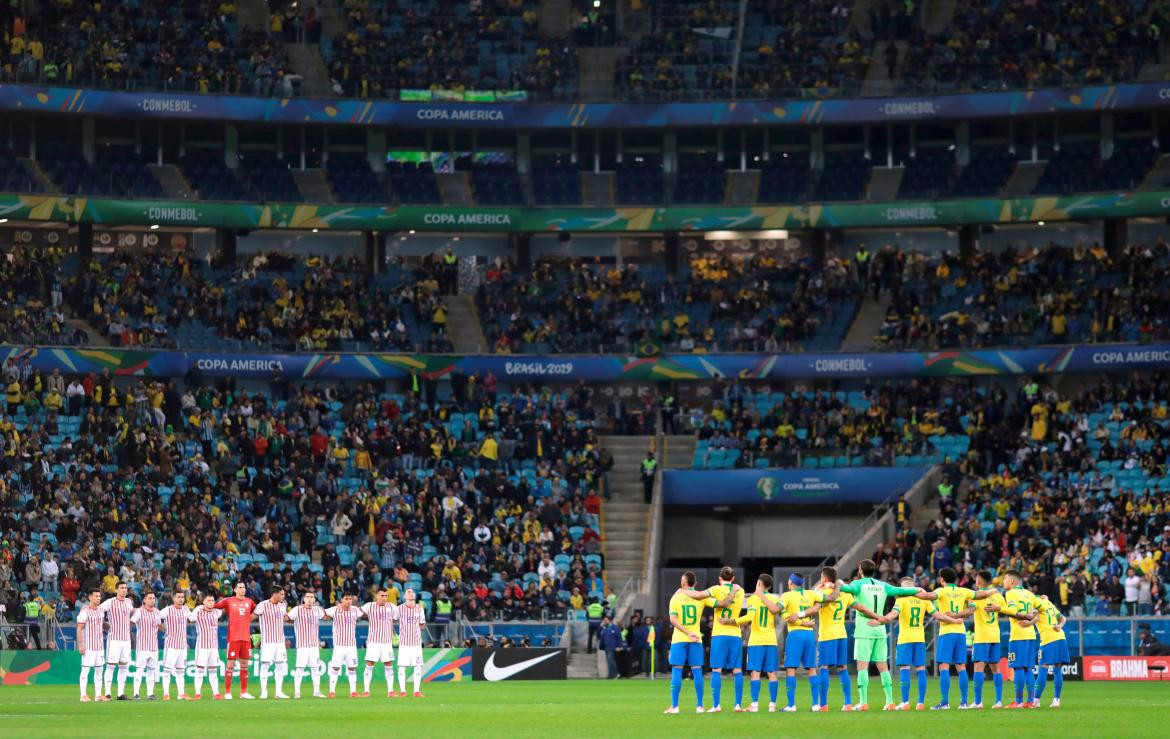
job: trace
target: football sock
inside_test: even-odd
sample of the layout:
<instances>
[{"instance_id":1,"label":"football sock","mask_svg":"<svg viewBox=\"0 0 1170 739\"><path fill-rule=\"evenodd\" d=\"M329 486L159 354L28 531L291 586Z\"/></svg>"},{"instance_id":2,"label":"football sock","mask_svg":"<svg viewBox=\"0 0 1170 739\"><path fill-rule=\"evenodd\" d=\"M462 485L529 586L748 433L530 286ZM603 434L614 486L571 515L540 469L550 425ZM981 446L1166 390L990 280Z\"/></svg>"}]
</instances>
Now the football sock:
<instances>
[{"instance_id":1,"label":"football sock","mask_svg":"<svg viewBox=\"0 0 1170 739\"><path fill-rule=\"evenodd\" d=\"M117 678L118 692L118 696L122 696L125 695L125 688L129 671L129 664L123 664L119 666Z\"/></svg>"},{"instance_id":2,"label":"football sock","mask_svg":"<svg viewBox=\"0 0 1170 739\"><path fill-rule=\"evenodd\" d=\"M965 666L960 666L958 676L959 689L961 697L961 704L968 704L969 694L970 696L969 685L969 678Z\"/></svg>"},{"instance_id":3,"label":"football sock","mask_svg":"<svg viewBox=\"0 0 1170 739\"><path fill-rule=\"evenodd\" d=\"M839 679L843 695L843 705L852 705L852 690L851 677L847 666L841 668L839 675ZM827 700L827 683L828 679L826 676L826 698Z\"/></svg>"},{"instance_id":4,"label":"football sock","mask_svg":"<svg viewBox=\"0 0 1170 739\"><path fill-rule=\"evenodd\" d=\"M218 672L216 668L210 668L207 673L208 680L211 686L213 696L214 695L220 695Z\"/></svg>"},{"instance_id":5,"label":"football sock","mask_svg":"<svg viewBox=\"0 0 1170 739\"><path fill-rule=\"evenodd\" d=\"M80 691L80 696L86 696L88 684L89 676L91 668L86 666L82 666L79 679Z\"/></svg>"},{"instance_id":6,"label":"football sock","mask_svg":"<svg viewBox=\"0 0 1170 739\"><path fill-rule=\"evenodd\" d=\"M983 688L985 680L985 673L981 670L974 675L974 696L976 704L982 704L983 692Z\"/></svg>"},{"instance_id":7,"label":"football sock","mask_svg":"<svg viewBox=\"0 0 1170 739\"><path fill-rule=\"evenodd\" d=\"M885 703L888 704L893 703L893 694L892 677L888 670L881 672L880 678L885 699Z\"/></svg>"},{"instance_id":8,"label":"football sock","mask_svg":"<svg viewBox=\"0 0 1170 739\"><path fill-rule=\"evenodd\" d=\"M394 692L395 685L394 670L393 666L388 666L384 668L384 673L387 685L387 692Z\"/></svg>"},{"instance_id":9,"label":"football sock","mask_svg":"<svg viewBox=\"0 0 1170 739\"><path fill-rule=\"evenodd\" d=\"M757 703L759 698L760 690L760 679L752 679L750 682L750 695L752 703Z\"/></svg>"},{"instance_id":10,"label":"football sock","mask_svg":"<svg viewBox=\"0 0 1170 739\"><path fill-rule=\"evenodd\" d=\"M1046 686L1047 676L1047 670L1041 667L1036 677L1034 689L1034 695L1038 701L1042 697Z\"/></svg>"},{"instance_id":11,"label":"football sock","mask_svg":"<svg viewBox=\"0 0 1170 739\"><path fill-rule=\"evenodd\" d=\"M1024 696L1025 684L1028 680L1027 670L1022 668L1018 668L1014 670L1015 693L1015 699L1017 703L1023 702Z\"/></svg>"},{"instance_id":12,"label":"football sock","mask_svg":"<svg viewBox=\"0 0 1170 739\"><path fill-rule=\"evenodd\" d=\"M206 672L206 669L201 668L196 671L194 678L194 693L197 695L201 694L203 684Z\"/></svg>"},{"instance_id":13,"label":"football sock","mask_svg":"<svg viewBox=\"0 0 1170 739\"><path fill-rule=\"evenodd\" d=\"M778 701L779 685L779 680L769 680L769 690L770 702L774 704Z\"/></svg>"},{"instance_id":14,"label":"football sock","mask_svg":"<svg viewBox=\"0 0 1170 739\"><path fill-rule=\"evenodd\" d=\"M949 704L950 676L949 667L940 671L939 680L939 684L941 699L941 704Z\"/></svg>"},{"instance_id":15,"label":"football sock","mask_svg":"<svg viewBox=\"0 0 1170 739\"><path fill-rule=\"evenodd\" d=\"M994 675L993 680L996 698L996 702L1002 702L1003 694L1003 675L998 672L998 669Z\"/></svg>"},{"instance_id":16,"label":"football sock","mask_svg":"<svg viewBox=\"0 0 1170 739\"><path fill-rule=\"evenodd\" d=\"M672 667L671 680L671 705L674 709L678 707L683 678L683 667Z\"/></svg>"},{"instance_id":17,"label":"football sock","mask_svg":"<svg viewBox=\"0 0 1170 739\"><path fill-rule=\"evenodd\" d=\"M697 707L702 707L704 698L704 680L702 668L697 666L692 666L692 675L697 702Z\"/></svg>"},{"instance_id":18,"label":"football sock","mask_svg":"<svg viewBox=\"0 0 1170 739\"><path fill-rule=\"evenodd\" d=\"M858 704L868 704L868 694L869 676L868 669L863 670L859 670L857 678L858 690Z\"/></svg>"},{"instance_id":19,"label":"football sock","mask_svg":"<svg viewBox=\"0 0 1170 739\"><path fill-rule=\"evenodd\" d=\"M786 677L786 697L788 706L795 706L795 701L797 680L795 676L790 675Z\"/></svg>"},{"instance_id":20,"label":"football sock","mask_svg":"<svg viewBox=\"0 0 1170 739\"><path fill-rule=\"evenodd\" d=\"M413 685L415 693L421 693L422 667L416 664L413 671Z\"/></svg>"},{"instance_id":21,"label":"football sock","mask_svg":"<svg viewBox=\"0 0 1170 739\"><path fill-rule=\"evenodd\" d=\"M739 706L742 704L744 681L744 677L742 671L734 673L735 705Z\"/></svg>"},{"instance_id":22,"label":"football sock","mask_svg":"<svg viewBox=\"0 0 1170 739\"><path fill-rule=\"evenodd\" d=\"M717 671L712 671L711 677L712 706L717 707L721 706L721 695L722 679L721 672Z\"/></svg>"},{"instance_id":23,"label":"football sock","mask_svg":"<svg viewBox=\"0 0 1170 739\"><path fill-rule=\"evenodd\" d=\"M918 703L925 703L927 689L928 677L925 669L917 671Z\"/></svg>"},{"instance_id":24,"label":"football sock","mask_svg":"<svg viewBox=\"0 0 1170 739\"><path fill-rule=\"evenodd\" d=\"M371 682L373 675L373 668L370 666L366 666L363 671L363 677L364 691L369 692Z\"/></svg>"},{"instance_id":25,"label":"football sock","mask_svg":"<svg viewBox=\"0 0 1170 739\"><path fill-rule=\"evenodd\" d=\"M1058 700L1061 698L1062 690L1064 681L1062 667L1061 665L1054 665L1054 698Z\"/></svg>"},{"instance_id":26,"label":"football sock","mask_svg":"<svg viewBox=\"0 0 1170 739\"><path fill-rule=\"evenodd\" d=\"M908 703L910 694L910 668L900 668L900 683L902 702L904 703Z\"/></svg>"}]
</instances>

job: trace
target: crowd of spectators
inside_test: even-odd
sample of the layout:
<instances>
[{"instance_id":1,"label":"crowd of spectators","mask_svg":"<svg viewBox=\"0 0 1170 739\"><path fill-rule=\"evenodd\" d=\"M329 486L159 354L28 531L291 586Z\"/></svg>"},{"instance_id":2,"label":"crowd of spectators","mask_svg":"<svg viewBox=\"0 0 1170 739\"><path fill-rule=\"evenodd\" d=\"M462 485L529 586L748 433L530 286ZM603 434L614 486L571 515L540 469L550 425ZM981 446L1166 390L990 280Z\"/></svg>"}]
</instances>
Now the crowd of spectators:
<instances>
[{"instance_id":1,"label":"crowd of spectators","mask_svg":"<svg viewBox=\"0 0 1170 739\"><path fill-rule=\"evenodd\" d=\"M868 381L858 391L804 390L772 391L738 380L715 380L706 402L679 409L669 424L670 430L681 429L694 433L698 440L693 464L694 468L856 466L885 466L938 463L956 460L974 441L969 435L971 423L997 401L972 381L889 381L876 385Z\"/></svg>"},{"instance_id":2,"label":"crowd of spectators","mask_svg":"<svg viewBox=\"0 0 1170 739\"><path fill-rule=\"evenodd\" d=\"M0 22L7 52L0 70L0 80L15 82L34 82L128 89L160 89L202 92L292 96L298 76L291 74L280 35L271 36L266 28L239 28L234 1L185 0L177 3L155 0L115 0L111 2L76 0L69 2L11 2L0 7Z\"/></svg>"},{"instance_id":3,"label":"crowd of spectators","mask_svg":"<svg viewBox=\"0 0 1170 739\"><path fill-rule=\"evenodd\" d=\"M338 94L362 97L396 97L402 89L455 92L471 91L524 91L535 94L569 96L576 88L576 55L569 41L541 35L538 4L532 0L472 0L462 4L415 2L401 8L393 3L376 3L369 0L346 0L344 28L334 39L327 39L322 49Z\"/></svg>"},{"instance_id":4,"label":"crowd of spectators","mask_svg":"<svg viewBox=\"0 0 1170 739\"><path fill-rule=\"evenodd\" d=\"M936 91L1017 89L1083 84L1108 84L1135 79L1145 62L1158 59L1164 6L1124 0L1048 0L982 0L958 4L950 27L938 34L929 34L917 25L908 39L907 52L897 70L898 80L917 90L929 89Z\"/></svg>"},{"instance_id":5,"label":"crowd of spectators","mask_svg":"<svg viewBox=\"0 0 1170 739\"><path fill-rule=\"evenodd\" d=\"M857 308L857 294L848 264L833 260L817 272L779 255L763 253L737 258L715 255L695 256L679 275L667 275L661 267L636 263L604 264L598 261L543 259L525 272L507 262L489 265L476 297L486 337L498 354L524 351L657 353L663 349L686 352L791 350L796 347L837 346Z\"/></svg>"},{"instance_id":6,"label":"crowd of spectators","mask_svg":"<svg viewBox=\"0 0 1170 739\"><path fill-rule=\"evenodd\" d=\"M5 453L0 456L0 598L13 618L26 598L40 598L53 606L58 620L70 621L80 592L95 586L110 594L119 578L137 592L172 588L221 594L242 578L254 597L281 583L294 598L311 588L331 603L346 589L366 595L378 584L417 588L427 604L445 598L469 620L556 618L603 593L599 530L601 456L590 392L560 393L534 386L503 391L493 376L453 375L442 389L433 377L407 384L406 393L390 393L367 384L243 387L231 382L116 382L108 374L71 377L39 372L26 359L5 363L6 403L0 418Z\"/></svg>"},{"instance_id":7,"label":"crowd of spectators","mask_svg":"<svg viewBox=\"0 0 1170 739\"><path fill-rule=\"evenodd\" d=\"M955 254L908 255L889 249L883 251L884 258L870 267L879 271L869 279L875 290L889 289L893 297L875 343L892 348L944 348L1096 342L1140 342L1165 338L1167 331L1165 317L1170 306L1160 285L1170 274L1170 247L1160 238L1153 244L1131 244L1112 257L1100 244L1083 247L1008 248L998 253L982 252L965 263Z\"/></svg>"},{"instance_id":8,"label":"crowd of spectators","mask_svg":"<svg viewBox=\"0 0 1170 739\"><path fill-rule=\"evenodd\" d=\"M411 268L396 260L375 276L357 258L297 256L275 251L242 256L234 267L217 262L209 253L202 260L185 251L140 249L99 254L84 266L76 257L64 258L58 247L16 246L0 264L0 320L7 342L18 345L110 345L123 348L240 349L298 351L396 351L446 353L453 352L442 295L452 291L452 279L440 258L428 257Z\"/></svg>"},{"instance_id":9,"label":"crowd of spectators","mask_svg":"<svg viewBox=\"0 0 1170 739\"><path fill-rule=\"evenodd\" d=\"M947 467L939 516L917 532L902 515L898 536L875 554L885 580L908 574L923 584L943 566L958 568L962 584L971 583L977 570L990 567L1000 575L1009 568L1026 573L1031 590L1046 595L1069 616L1166 614L1170 609L1165 584L1170 578L1170 506L1168 502L1170 450L1170 378L1159 372L1149 376L1109 377L1062 392L1029 378L1022 379L1014 396L1004 394L974 434L969 454Z\"/></svg>"}]
</instances>

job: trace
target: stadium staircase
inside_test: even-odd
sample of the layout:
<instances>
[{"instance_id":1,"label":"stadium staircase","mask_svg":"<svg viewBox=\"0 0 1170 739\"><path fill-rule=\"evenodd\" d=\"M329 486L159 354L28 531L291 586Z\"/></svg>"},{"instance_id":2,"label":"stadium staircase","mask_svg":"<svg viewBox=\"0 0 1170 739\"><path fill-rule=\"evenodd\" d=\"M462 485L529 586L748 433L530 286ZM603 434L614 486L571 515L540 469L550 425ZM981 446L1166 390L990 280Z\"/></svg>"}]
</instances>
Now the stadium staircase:
<instances>
[{"instance_id":1,"label":"stadium staircase","mask_svg":"<svg viewBox=\"0 0 1170 739\"><path fill-rule=\"evenodd\" d=\"M317 44L288 42L284 45L287 52L291 70L301 77L301 94L306 96L319 97L324 97L332 94L332 83L326 66Z\"/></svg>"},{"instance_id":2,"label":"stadium staircase","mask_svg":"<svg viewBox=\"0 0 1170 739\"><path fill-rule=\"evenodd\" d=\"M53 194L57 194L61 191L45 171L41 167L38 162L30 158L18 158L18 160L25 168L28 174L39 187L41 192Z\"/></svg>"},{"instance_id":3,"label":"stadium staircase","mask_svg":"<svg viewBox=\"0 0 1170 739\"><path fill-rule=\"evenodd\" d=\"M874 349L874 339L879 333L890 303L890 297L888 292L883 294L877 301L872 300L868 291L864 296L860 307L842 343L841 351L868 351Z\"/></svg>"},{"instance_id":4,"label":"stadium staircase","mask_svg":"<svg viewBox=\"0 0 1170 739\"><path fill-rule=\"evenodd\" d=\"M614 85L617 60L622 50L615 47L587 47L578 49L578 67L580 71L579 90L582 101L609 101L614 99Z\"/></svg>"},{"instance_id":5,"label":"stadium staircase","mask_svg":"<svg viewBox=\"0 0 1170 739\"><path fill-rule=\"evenodd\" d=\"M250 29L265 32L269 30L270 14L267 0L236 0L237 24L240 30Z\"/></svg>"},{"instance_id":6,"label":"stadium staircase","mask_svg":"<svg viewBox=\"0 0 1170 739\"><path fill-rule=\"evenodd\" d=\"M873 167L866 190L866 200L873 202L884 202L896 200L903 175L905 171L905 167Z\"/></svg>"},{"instance_id":7,"label":"stadium staircase","mask_svg":"<svg viewBox=\"0 0 1170 739\"><path fill-rule=\"evenodd\" d=\"M1005 197L1019 197L1028 195L1032 193L1039 181L1047 164L1046 162L1018 162L1012 174L1004 186L1001 194Z\"/></svg>"},{"instance_id":8,"label":"stadium staircase","mask_svg":"<svg viewBox=\"0 0 1170 739\"><path fill-rule=\"evenodd\" d=\"M1150 190L1161 189L1170 184L1170 154L1162 154L1147 175L1139 187L1138 190Z\"/></svg>"},{"instance_id":9,"label":"stadium staircase","mask_svg":"<svg viewBox=\"0 0 1170 739\"><path fill-rule=\"evenodd\" d=\"M456 172L454 173L436 173L435 178L443 205L466 207L474 205L475 203L468 172Z\"/></svg>"},{"instance_id":10,"label":"stadium staircase","mask_svg":"<svg viewBox=\"0 0 1170 739\"><path fill-rule=\"evenodd\" d=\"M873 46L870 62L861 90L863 96L886 96L895 94L897 85L896 80L890 80L888 73L888 68L885 62L884 52L886 47L886 42L880 42ZM906 56L908 43L904 41L896 41L895 46L898 51L898 66L895 71L897 72Z\"/></svg>"},{"instance_id":11,"label":"stadium staircase","mask_svg":"<svg viewBox=\"0 0 1170 739\"><path fill-rule=\"evenodd\" d=\"M456 354L471 354L486 353L487 343L483 333L476 306L468 294L442 296L442 300L446 310L448 331Z\"/></svg>"},{"instance_id":12,"label":"stadium staircase","mask_svg":"<svg viewBox=\"0 0 1170 739\"><path fill-rule=\"evenodd\" d=\"M196 195L179 168L171 163L162 165L148 165L148 169L159 183L167 197L181 199L194 199Z\"/></svg>"},{"instance_id":13,"label":"stadium staircase","mask_svg":"<svg viewBox=\"0 0 1170 739\"><path fill-rule=\"evenodd\" d=\"M321 21L322 38L327 39L333 39L341 32L344 27L343 20L344 17L340 9L338 0L321 0L318 4L318 15Z\"/></svg>"},{"instance_id":14,"label":"stadium staircase","mask_svg":"<svg viewBox=\"0 0 1170 739\"><path fill-rule=\"evenodd\" d=\"M941 33L952 25L957 3L957 0L933 0L923 4L922 10L925 15L923 23L924 28L927 33L933 35Z\"/></svg>"},{"instance_id":15,"label":"stadium staircase","mask_svg":"<svg viewBox=\"0 0 1170 739\"><path fill-rule=\"evenodd\" d=\"M727 173L726 193L724 203L728 205L752 205L757 204L761 177L761 172L757 170L738 171L732 170Z\"/></svg>"},{"instance_id":16,"label":"stadium staircase","mask_svg":"<svg viewBox=\"0 0 1170 739\"><path fill-rule=\"evenodd\" d=\"M540 31L543 36L557 38L569 35L572 29L572 9L570 0L540 0Z\"/></svg>"},{"instance_id":17,"label":"stadium staircase","mask_svg":"<svg viewBox=\"0 0 1170 739\"><path fill-rule=\"evenodd\" d=\"M647 451L654 447L654 437L608 436L602 438L602 443L613 456L614 466L610 473L611 497L602 504L601 519L606 583L618 592L630 578L642 577L645 569L647 537L649 527L650 507L644 503L640 467Z\"/></svg>"},{"instance_id":18,"label":"stadium staircase","mask_svg":"<svg viewBox=\"0 0 1170 739\"><path fill-rule=\"evenodd\" d=\"M582 206L607 206L614 205L615 177L613 172L602 172L598 173L584 172L581 176L581 186Z\"/></svg>"},{"instance_id":19,"label":"stadium staircase","mask_svg":"<svg viewBox=\"0 0 1170 739\"><path fill-rule=\"evenodd\" d=\"M291 175L305 203L327 203L336 202L329 187L324 171L320 169L290 169Z\"/></svg>"}]
</instances>

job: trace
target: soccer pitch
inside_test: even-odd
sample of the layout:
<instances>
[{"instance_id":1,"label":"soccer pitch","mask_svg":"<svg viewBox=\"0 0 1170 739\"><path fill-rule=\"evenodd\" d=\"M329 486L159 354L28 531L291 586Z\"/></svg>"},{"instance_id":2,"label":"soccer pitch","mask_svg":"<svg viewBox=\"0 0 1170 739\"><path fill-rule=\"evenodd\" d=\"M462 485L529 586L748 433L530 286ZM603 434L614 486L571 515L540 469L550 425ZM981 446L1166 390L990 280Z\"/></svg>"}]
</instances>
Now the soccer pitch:
<instances>
[{"instance_id":1,"label":"soccer pitch","mask_svg":"<svg viewBox=\"0 0 1170 739\"><path fill-rule=\"evenodd\" d=\"M840 713L836 682L829 696L838 710L814 715L808 710L808 683L802 679L798 694L799 714L731 714L730 690L724 689L724 714L695 715L692 684L684 684L679 716L661 715L669 700L669 681L572 681L426 684L426 699L351 698L214 702L205 695L203 702L123 702L79 704L76 686L0 686L0 735L14 737L83 736L242 736L274 731L291 735L326 737L368 732L373 736L409 733L491 737L552 736L710 736L714 733L747 736L775 736L778 732L849 736L862 732L907 737L933 735L1004 736L1167 736L1170 711L1170 683L1066 683L1061 709L882 713L880 686L871 685L869 713ZM937 702L937 688L933 683L927 700ZM1051 698L1051 683L1043 703Z\"/></svg>"}]
</instances>

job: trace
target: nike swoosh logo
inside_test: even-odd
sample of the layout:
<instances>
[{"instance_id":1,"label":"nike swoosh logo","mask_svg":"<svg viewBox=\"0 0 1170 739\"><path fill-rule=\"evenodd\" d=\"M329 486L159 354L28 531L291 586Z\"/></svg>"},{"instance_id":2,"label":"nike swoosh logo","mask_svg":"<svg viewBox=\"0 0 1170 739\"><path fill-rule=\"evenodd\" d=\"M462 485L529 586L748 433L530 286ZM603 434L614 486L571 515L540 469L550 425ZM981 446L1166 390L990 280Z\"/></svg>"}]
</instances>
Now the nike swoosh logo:
<instances>
[{"instance_id":1,"label":"nike swoosh logo","mask_svg":"<svg viewBox=\"0 0 1170 739\"><path fill-rule=\"evenodd\" d=\"M498 681L505 680L514 675L530 667L556 656L557 652L551 652L548 654L507 666L501 667L495 665L494 660L496 652L493 652L484 666L484 676L487 681Z\"/></svg>"}]
</instances>

